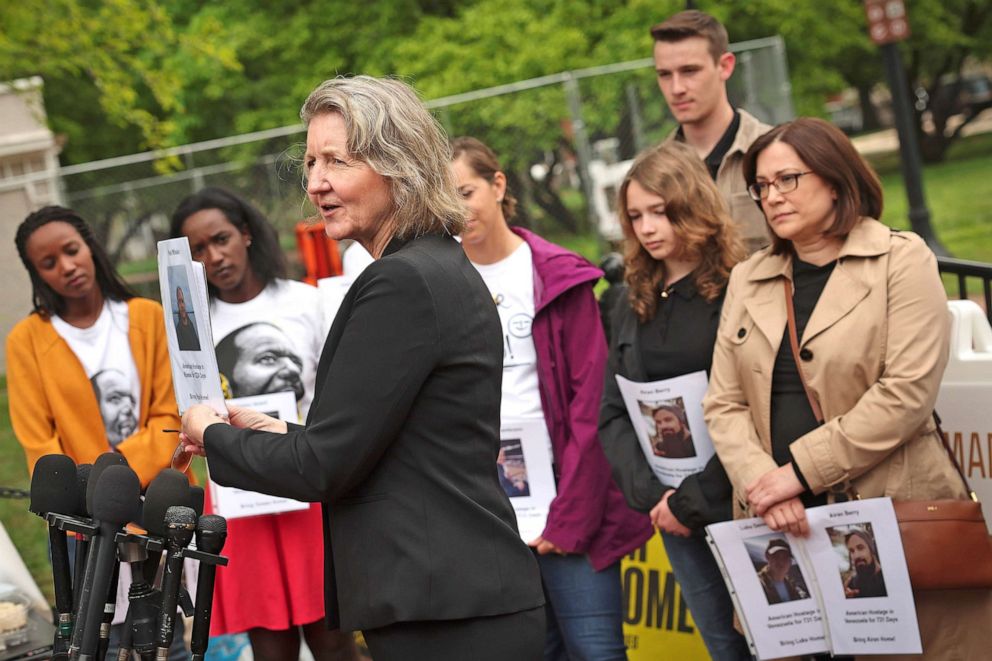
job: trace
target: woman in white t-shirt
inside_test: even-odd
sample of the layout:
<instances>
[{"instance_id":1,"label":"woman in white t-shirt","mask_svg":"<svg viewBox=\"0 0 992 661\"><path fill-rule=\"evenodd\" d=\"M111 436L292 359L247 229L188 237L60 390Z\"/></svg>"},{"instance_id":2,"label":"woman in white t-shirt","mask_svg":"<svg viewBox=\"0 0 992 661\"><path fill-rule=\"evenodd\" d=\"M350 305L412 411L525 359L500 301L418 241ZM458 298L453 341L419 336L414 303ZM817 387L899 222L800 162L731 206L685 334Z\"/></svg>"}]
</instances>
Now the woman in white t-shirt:
<instances>
[{"instance_id":1,"label":"woman in white t-shirt","mask_svg":"<svg viewBox=\"0 0 992 661\"><path fill-rule=\"evenodd\" d=\"M16 230L15 244L31 281L33 312L14 327L6 341L7 376L11 424L26 456L30 473L41 456L64 453L78 464L93 463L99 455L112 450L122 454L145 487L170 461L177 437L165 429L178 429L179 419L173 389L162 307L156 302L135 296L114 270L107 255L86 222L74 210L51 205L29 215ZM114 658L126 610L126 594L130 581L129 565L122 563L115 620L111 630L110 657ZM187 659L179 622L170 659Z\"/></svg>"},{"instance_id":2,"label":"woman in white t-shirt","mask_svg":"<svg viewBox=\"0 0 992 661\"><path fill-rule=\"evenodd\" d=\"M598 440L597 425L607 351L593 286L603 273L584 259L524 229L507 225L516 207L494 153L475 138L457 138L453 143L453 168L459 190L469 210L466 230L461 235L463 249L489 288L498 311L504 339L504 364L501 405L502 424L540 419L547 426L556 490L542 534L526 540L537 556L548 604L545 658L606 661L626 658L622 629L620 558L641 546L653 534L648 518L629 509L610 475L610 469ZM511 501L528 489L519 467L502 452L498 460L501 482Z\"/></svg>"},{"instance_id":3,"label":"woman in white t-shirt","mask_svg":"<svg viewBox=\"0 0 992 661\"><path fill-rule=\"evenodd\" d=\"M182 200L172 217L171 236L187 236L193 259L204 263L210 298L210 316L219 368L226 394L232 398L291 391L297 403L298 422L304 421L313 395L316 365L323 342L318 291L312 286L285 279L286 263L273 227L254 206L221 188L206 188ZM357 651L350 633L325 628L323 590L323 538L320 504L314 504L304 510L229 520L225 553L231 560L226 570L217 573L211 634L248 632L256 661L297 658L302 634L317 661L336 659L357 659Z\"/></svg>"}]
</instances>

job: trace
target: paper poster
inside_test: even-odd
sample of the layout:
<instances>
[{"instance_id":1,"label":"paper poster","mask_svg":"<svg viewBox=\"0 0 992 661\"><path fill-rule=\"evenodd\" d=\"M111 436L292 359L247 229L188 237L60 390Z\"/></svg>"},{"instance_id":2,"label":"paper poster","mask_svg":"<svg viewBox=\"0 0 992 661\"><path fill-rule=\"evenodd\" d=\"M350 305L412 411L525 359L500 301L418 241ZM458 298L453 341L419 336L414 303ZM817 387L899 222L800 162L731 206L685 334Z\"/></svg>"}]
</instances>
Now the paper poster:
<instances>
[{"instance_id":1,"label":"paper poster","mask_svg":"<svg viewBox=\"0 0 992 661\"><path fill-rule=\"evenodd\" d=\"M616 379L634 429L647 461L663 484L677 487L685 477L701 471L715 452L703 417L702 402L708 383L705 370L674 378L646 383L637 383L618 375Z\"/></svg>"},{"instance_id":2,"label":"paper poster","mask_svg":"<svg viewBox=\"0 0 992 661\"><path fill-rule=\"evenodd\" d=\"M820 607L813 595L813 573L795 538L768 528L760 517L713 524L706 528L711 547L721 569L753 653L761 660L821 653L829 650Z\"/></svg>"},{"instance_id":3,"label":"paper poster","mask_svg":"<svg viewBox=\"0 0 992 661\"><path fill-rule=\"evenodd\" d=\"M832 651L836 655L891 654L921 654L922 650L915 605L897 521L890 498L874 498L834 504L806 510L811 532L804 545L815 573Z\"/></svg>"},{"instance_id":4,"label":"paper poster","mask_svg":"<svg viewBox=\"0 0 992 661\"><path fill-rule=\"evenodd\" d=\"M310 507L310 503L219 485L211 480L209 484L215 513L229 519L302 510ZM292 391L283 392L230 399L229 403L258 411L279 419L293 421L298 419L296 398ZM206 461L209 474L209 456Z\"/></svg>"},{"instance_id":5,"label":"paper poster","mask_svg":"<svg viewBox=\"0 0 992 661\"><path fill-rule=\"evenodd\" d=\"M543 534L551 502L557 496L553 472L550 439L544 420L503 420L500 431L500 451L497 459L499 480L515 511L520 535L524 542L530 542Z\"/></svg>"},{"instance_id":6,"label":"paper poster","mask_svg":"<svg viewBox=\"0 0 992 661\"><path fill-rule=\"evenodd\" d=\"M202 264L191 260L188 240L184 237L158 242L158 258L159 278L174 389L180 415L193 405L206 403L226 418L227 413L221 388L210 324L206 280Z\"/></svg>"}]
</instances>

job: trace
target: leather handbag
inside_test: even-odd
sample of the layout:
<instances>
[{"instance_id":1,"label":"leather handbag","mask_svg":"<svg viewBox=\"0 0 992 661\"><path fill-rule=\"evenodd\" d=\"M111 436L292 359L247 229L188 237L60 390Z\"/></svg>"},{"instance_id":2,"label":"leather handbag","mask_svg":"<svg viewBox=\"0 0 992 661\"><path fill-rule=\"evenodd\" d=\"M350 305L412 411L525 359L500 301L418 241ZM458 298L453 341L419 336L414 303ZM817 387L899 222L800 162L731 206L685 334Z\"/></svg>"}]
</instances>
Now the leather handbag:
<instances>
[{"instance_id":1,"label":"leather handbag","mask_svg":"<svg viewBox=\"0 0 992 661\"><path fill-rule=\"evenodd\" d=\"M913 591L992 588L992 544L978 498L971 489L940 425L940 418L933 412L938 434L947 453L970 495L970 499L911 501L893 501ZM825 421L818 402L807 384L801 365L790 281L784 280L790 345L798 373L814 415L821 425ZM967 559L967 562L947 562L948 543L953 543L956 557ZM859 494L851 493L855 499L859 498Z\"/></svg>"}]
</instances>

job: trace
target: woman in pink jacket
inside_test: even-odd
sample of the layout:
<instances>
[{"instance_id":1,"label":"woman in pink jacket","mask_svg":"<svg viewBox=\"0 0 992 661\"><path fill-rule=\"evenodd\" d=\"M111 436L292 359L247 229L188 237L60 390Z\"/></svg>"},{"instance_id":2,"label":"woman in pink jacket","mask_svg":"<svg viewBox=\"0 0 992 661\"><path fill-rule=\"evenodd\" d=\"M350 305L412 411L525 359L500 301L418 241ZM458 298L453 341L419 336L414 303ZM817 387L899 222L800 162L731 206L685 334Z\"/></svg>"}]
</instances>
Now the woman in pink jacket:
<instances>
[{"instance_id":1,"label":"woman in pink jacket","mask_svg":"<svg viewBox=\"0 0 992 661\"><path fill-rule=\"evenodd\" d=\"M453 142L453 166L458 187L469 209L467 228L461 235L463 248L491 291L504 328L504 368L501 413L503 425L512 420L543 420L550 438L556 493L542 534L526 541L537 554L548 604L545 658L593 659L603 661L626 658L622 632L621 557L642 545L653 533L648 518L629 509L613 480L596 432L607 349L593 286L603 273L582 258L526 230L508 225L514 214L515 200L507 192L506 179L492 150L474 138L459 138Z\"/></svg>"}]
</instances>

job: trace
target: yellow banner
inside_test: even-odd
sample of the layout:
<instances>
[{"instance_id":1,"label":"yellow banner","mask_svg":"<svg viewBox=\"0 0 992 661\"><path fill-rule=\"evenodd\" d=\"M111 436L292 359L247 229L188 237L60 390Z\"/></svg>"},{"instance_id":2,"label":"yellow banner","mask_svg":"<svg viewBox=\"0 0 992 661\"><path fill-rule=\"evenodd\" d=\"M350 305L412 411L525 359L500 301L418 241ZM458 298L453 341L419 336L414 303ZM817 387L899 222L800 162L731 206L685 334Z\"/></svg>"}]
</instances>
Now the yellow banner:
<instances>
[{"instance_id":1,"label":"yellow banner","mask_svg":"<svg viewBox=\"0 0 992 661\"><path fill-rule=\"evenodd\" d=\"M656 534L645 545L623 560L621 566L624 594L624 633L630 661L652 661L662 658L704 660L709 657L701 637L695 627L674 576L660 536Z\"/></svg>"}]
</instances>

